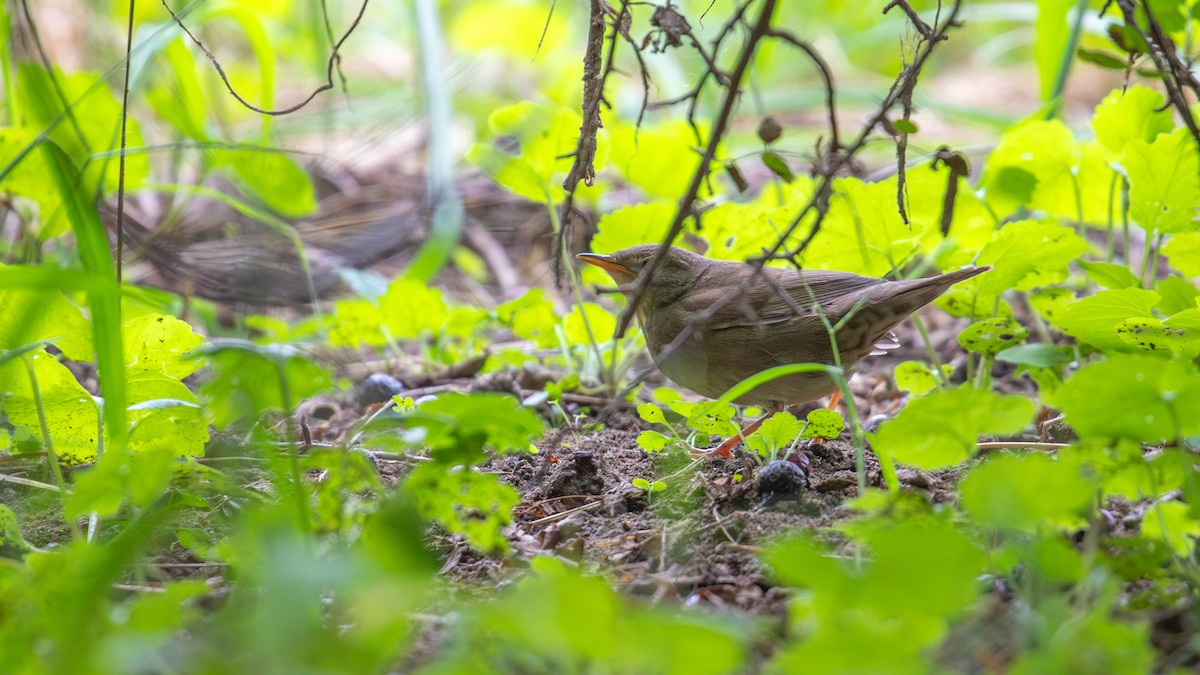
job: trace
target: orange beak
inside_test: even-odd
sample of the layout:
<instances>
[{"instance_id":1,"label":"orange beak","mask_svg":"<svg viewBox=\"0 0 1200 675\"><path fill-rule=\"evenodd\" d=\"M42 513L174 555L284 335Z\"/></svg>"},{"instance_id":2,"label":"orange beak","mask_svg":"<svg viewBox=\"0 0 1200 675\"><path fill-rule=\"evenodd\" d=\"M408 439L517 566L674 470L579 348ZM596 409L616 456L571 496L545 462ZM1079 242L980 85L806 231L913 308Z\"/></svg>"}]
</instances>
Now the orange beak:
<instances>
[{"instance_id":1,"label":"orange beak","mask_svg":"<svg viewBox=\"0 0 1200 675\"><path fill-rule=\"evenodd\" d=\"M611 255L591 253L580 253L575 257L582 261L599 267L613 275L615 279L620 280L623 278L631 279L637 276L635 272L627 267L615 261ZM615 275L621 275L619 278Z\"/></svg>"}]
</instances>

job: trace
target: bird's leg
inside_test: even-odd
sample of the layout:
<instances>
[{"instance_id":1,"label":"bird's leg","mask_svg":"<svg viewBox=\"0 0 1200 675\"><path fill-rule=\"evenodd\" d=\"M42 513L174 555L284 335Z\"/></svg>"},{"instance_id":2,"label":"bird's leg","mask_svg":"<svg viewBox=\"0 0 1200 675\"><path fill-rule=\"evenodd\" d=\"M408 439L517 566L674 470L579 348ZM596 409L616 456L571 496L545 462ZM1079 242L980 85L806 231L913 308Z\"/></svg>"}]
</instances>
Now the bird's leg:
<instances>
[{"instance_id":1,"label":"bird's leg","mask_svg":"<svg viewBox=\"0 0 1200 675\"><path fill-rule=\"evenodd\" d=\"M830 397L830 400L827 406L828 410L835 410L840 403L842 398L842 394L840 389L833 391Z\"/></svg>"},{"instance_id":2,"label":"bird's leg","mask_svg":"<svg viewBox=\"0 0 1200 675\"><path fill-rule=\"evenodd\" d=\"M775 402L767 413L747 426L741 429L738 434L727 439L715 448L711 450L703 451L702 456L732 458L732 449L760 427L764 421L776 413L783 410L784 404L780 402Z\"/></svg>"}]
</instances>

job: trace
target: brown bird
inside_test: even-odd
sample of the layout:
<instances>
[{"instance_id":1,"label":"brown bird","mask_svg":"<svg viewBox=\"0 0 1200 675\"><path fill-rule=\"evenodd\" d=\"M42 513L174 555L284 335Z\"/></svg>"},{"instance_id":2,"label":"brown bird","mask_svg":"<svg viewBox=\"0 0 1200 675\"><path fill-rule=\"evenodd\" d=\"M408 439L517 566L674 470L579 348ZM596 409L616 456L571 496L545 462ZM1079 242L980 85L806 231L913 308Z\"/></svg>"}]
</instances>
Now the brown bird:
<instances>
[{"instance_id":1,"label":"brown bird","mask_svg":"<svg viewBox=\"0 0 1200 675\"><path fill-rule=\"evenodd\" d=\"M756 268L745 263L715 260L672 246L645 286L635 311L652 358L663 373L676 383L708 398L717 398L743 379L775 366L804 363L835 364L834 349L821 314L834 326L844 321L836 333L837 351L848 378L862 358L898 345L890 331L911 313L938 297L952 285L991 269L978 266L928 278L894 281L833 271ZM761 405L779 409L786 405L810 401L837 391L836 382L823 372L788 375L763 384L737 399L736 403ZM658 244L632 246L609 255L582 252L577 258L606 270L632 303L638 292L638 277L657 252ZM717 451L724 457L737 441L737 436ZM758 427L752 424L742 435Z\"/></svg>"}]
</instances>

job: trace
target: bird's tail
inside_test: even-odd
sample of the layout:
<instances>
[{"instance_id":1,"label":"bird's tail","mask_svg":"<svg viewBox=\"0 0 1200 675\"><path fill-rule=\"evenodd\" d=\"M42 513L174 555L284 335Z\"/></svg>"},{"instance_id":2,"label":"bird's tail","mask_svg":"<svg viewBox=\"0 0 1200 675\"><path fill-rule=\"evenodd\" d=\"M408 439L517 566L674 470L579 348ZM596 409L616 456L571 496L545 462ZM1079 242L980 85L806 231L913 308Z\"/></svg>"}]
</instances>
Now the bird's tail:
<instances>
[{"instance_id":1,"label":"bird's tail","mask_svg":"<svg viewBox=\"0 0 1200 675\"><path fill-rule=\"evenodd\" d=\"M874 344L887 336L892 329L912 313L935 299L955 284L990 270L990 266L966 268L937 276L901 281L888 282L880 286L878 291L861 300L851 312L851 319L839 333L839 347L842 351L866 354L875 349ZM848 340L845 345L840 344L843 339Z\"/></svg>"}]
</instances>

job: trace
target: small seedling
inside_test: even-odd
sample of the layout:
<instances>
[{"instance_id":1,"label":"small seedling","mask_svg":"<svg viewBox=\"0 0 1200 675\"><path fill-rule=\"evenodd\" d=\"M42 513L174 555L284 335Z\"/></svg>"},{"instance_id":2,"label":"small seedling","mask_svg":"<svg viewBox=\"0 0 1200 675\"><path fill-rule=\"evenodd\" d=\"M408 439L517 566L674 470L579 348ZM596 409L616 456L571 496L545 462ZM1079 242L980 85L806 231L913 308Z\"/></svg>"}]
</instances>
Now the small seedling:
<instances>
[{"instance_id":1,"label":"small seedling","mask_svg":"<svg viewBox=\"0 0 1200 675\"><path fill-rule=\"evenodd\" d=\"M632 480L632 485L646 492L648 499L652 498L654 493L662 491L666 489L666 484L662 481L655 481L651 482L642 478L637 478Z\"/></svg>"}]
</instances>

